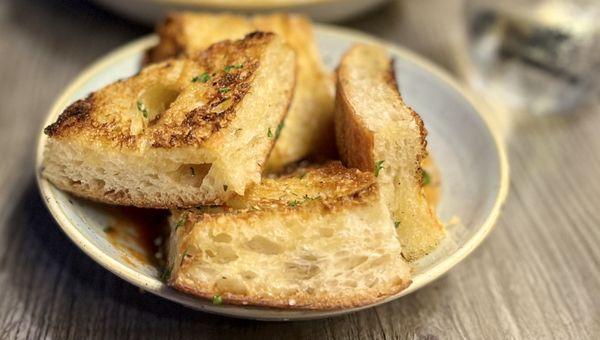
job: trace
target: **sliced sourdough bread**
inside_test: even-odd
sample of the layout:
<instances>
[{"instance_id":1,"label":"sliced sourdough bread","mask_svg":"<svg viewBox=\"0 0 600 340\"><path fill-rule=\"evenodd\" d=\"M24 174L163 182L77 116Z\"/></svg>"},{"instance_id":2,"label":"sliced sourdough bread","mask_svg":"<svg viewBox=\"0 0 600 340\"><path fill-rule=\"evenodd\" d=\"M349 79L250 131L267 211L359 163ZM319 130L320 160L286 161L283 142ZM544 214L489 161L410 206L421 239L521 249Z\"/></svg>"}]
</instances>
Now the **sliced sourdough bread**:
<instances>
[{"instance_id":1,"label":"sliced sourdough bread","mask_svg":"<svg viewBox=\"0 0 600 340\"><path fill-rule=\"evenodd\" d=\"M295 83L294 52L276 34L257 32L248 35L242 40L217 43L202 52L190 57L169 60L148 66L135 76L109 85L70 105L44 132L49 136L44 156L43 176L60 188L86 198L106 203L156 208L188 207L203 204L217 204L225 201L234 194L243 195L248 185L259 182L264 165L275 140L268 134L282 122L290 104Z\"/></svg>"},{"instance_id":2,"label":"sliced sourdough bread","mask_svg":"<svg viewBox=\"0 0 600 340\"><path fill-rule=\"evenodd\" d=\"M169 15L156 29L160 39L157 46L148 51L146 62L154 62L180 55L192 55L204 49L212 43L225 39L236 39L251 31L257 30L279 34L295 51L297 56L297 82L291 107L284 123L271 132L278 140L277 141L267 163L268 170L279 171L287 164L301 159L311 154L327 157L335 147L333 132L333 78L324 70L313 35L312 26L309 20L301 16L277 14L249 17L228 14L193 13L183 12Z\"/></svg>"},{"instance_id":3,"label":"sliced sourdough bread","mask_svg":"<svg viewBox=\"0 0 600 340\"><path fill-rule=\"evenodd\" d=\"M169 284L177 289L202 297L234 304L247 304L285 308L330 309L350 307L370 304L401 291L410 284L410 267L402 257L400 244L395 234L393 222L379 195L373 174L343 167L338 161L323 166L304 168L278 178L264 179L262 183L249 189L246 196L230 202L228 206L173 211L170 221L171 231L168 266L170 274Z\"/></svg>"},{"instance_id":4,"label":"sliced sourdough bread","mask_svg":"<svg viewBox=\"0 0 600 340\"><path fill-rule=\"evenodd\" d=\"M396 229L403 249L403 255L410 260L415 260L431 252L445 235L444 228L424 197L421 161L426 155L426 130L419 115L403 102L397 86L391 60L383 48L369 45L356 45L345 54L337 71L337 87L335 117L335 127L338 150L343 161L347 166L374 172L382 195L397 225Z\"/></svg>"}]
</instances>

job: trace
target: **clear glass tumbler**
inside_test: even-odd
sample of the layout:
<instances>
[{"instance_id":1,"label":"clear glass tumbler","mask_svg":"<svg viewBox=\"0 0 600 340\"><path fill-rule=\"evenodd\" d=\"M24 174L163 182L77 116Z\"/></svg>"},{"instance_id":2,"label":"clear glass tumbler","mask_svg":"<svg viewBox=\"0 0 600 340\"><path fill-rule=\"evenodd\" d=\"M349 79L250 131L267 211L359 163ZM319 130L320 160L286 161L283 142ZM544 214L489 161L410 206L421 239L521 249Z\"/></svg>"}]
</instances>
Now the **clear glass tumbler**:
<instances>
[{"instance_id":1,"label":"clear glass tumbler","mask_svg":"<svg viewBox=\"0 0 600 340\"><path fill-rule=\"evenodd\" d=\"M495 99L508 107L538 114L572 111L575 107L600 95L600 0L510 0L506 1L482 0L465 0L466 10L468 53L473 70L469 76L470 85L476 89L488 93Z\"/></svg>"}]
</instances>

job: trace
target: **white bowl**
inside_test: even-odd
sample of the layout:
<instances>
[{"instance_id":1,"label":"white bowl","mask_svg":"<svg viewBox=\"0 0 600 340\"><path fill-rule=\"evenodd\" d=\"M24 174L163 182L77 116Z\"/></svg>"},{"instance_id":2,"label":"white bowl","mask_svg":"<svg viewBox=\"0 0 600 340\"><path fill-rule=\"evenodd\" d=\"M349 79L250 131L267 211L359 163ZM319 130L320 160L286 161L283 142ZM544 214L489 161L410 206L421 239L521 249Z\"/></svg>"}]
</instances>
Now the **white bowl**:
<instances>
[{"instance_id":1,"label":"white bowl","mask_svg":"<svg viewBox=\"0 0 600 340\"><path fill-rule=\"evenodd\" d=\"M437 250L416 263L412 285L408 289L373 305L389 302L423 287L443 274L463 259L480 244L493 227L508 191L508 166L503 146L486 121L479 107L468 94L445 73L427 61L404 49L387 44L360 33L317 24L316 35L321 53L327 66L333 70L342 55L353 43L361 42L385 44L394 58L398 84L407 103L420 113L429 132L428 140L431 152L441 171L442 189L438 210L441 219L446 222L456 215L461 223L448 226L448 235ZM285 310L244 306L214 305L208 301L178 292L166 286L159 278L159 269L151 265L124 259L123 248L117 249L107 238L104 228L112 216L106 207L73 197L59 190L39 175L46 135L41 134L37 147L38 184L48 208L64 232L87 254L101 265L125 280L147 291L202 311L236 317L267 320L311 319L343 314L373 306L325 311ZM109 54L85 70L65 91L51 108L45 125L51 124L68 104L113 81L135 74L139 69L140 61L145 50L158 42L154 35L130 43Z\"/></svg>"},{"instance_id":2,"label":"white bowl","mask_svg":"<svg viewBox=\"0 0 600 340\"><path fill-rule=\"evenodd\" d=\"M154 23L163 18L167 12L180 10L199 11L226 11L243 14L252 14L276 12L291 12L306 15L317 21L330 22L344 20L369 10L389 0L240 0L125 0L95 0L100 4L130 18L150 24Z\"/></svg>"}]
</instances>

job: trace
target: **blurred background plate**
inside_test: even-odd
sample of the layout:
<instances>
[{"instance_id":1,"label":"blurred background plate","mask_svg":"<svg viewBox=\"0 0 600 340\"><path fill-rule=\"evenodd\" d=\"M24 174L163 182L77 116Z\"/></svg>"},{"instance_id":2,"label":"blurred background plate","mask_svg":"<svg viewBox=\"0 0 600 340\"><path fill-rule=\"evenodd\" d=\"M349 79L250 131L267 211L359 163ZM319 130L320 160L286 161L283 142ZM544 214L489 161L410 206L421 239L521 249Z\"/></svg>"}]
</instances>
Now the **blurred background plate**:
<instances>
[{"instance_id":1,"label":"blurred background plate","mask_svg":"<svg viewBox=\"0 0 600 340\"><path fill-rule=\"evenodd\" d=\"M508 165L503 146L488 124L479 105L443 71L422 58L405 49L384 43L364 34L323 25L316 25L316 40L326 65L331 71L336 67L343 53L352 45L360 42L385 44L394 59L397 80L405 101L421 115L429 132L428 145L441 173L442 190L437 211L443 222L454 221L448 225L448 234L436 251L416 262L413 283L409 288L374 305L394 300L423 287L452 268L474 250L490 232L497 218L508 191ZM44 201L59 225L74 243L98 263L125 280L147 291L198 310L235 317L266 320L287 320L312 319L344 314L373 306L325 311L287 310L228 305L214 305L209 301L181 293L166 286L160 278L161 268L140 259L137 253L142 251L133 236L115 244L105 230L112 220L114 209L74 197L57 189L37 173L37 179ZM144 51L158 42L154 35L133 42L109 54L85 70L63 93L51 109L45 125L52 123L67 105L116 80L137 74ZM41 165L46 136L41 134L38 145L36 163L38 170Z\"/></svg>"},{"instance_id":2,"label":"blurred background plate","mask_svg":"<svg viewBox=\"0 0 600 340\"><path fill-rule=\"evenodd\" d=\"M306 15L317 21L330 22L344 20L369 10L390 0L126 0L94 0L98 3L123 15L135 20L152 24L163 18L166 13L170 11L180 10L203 11L227 11L245 14L256 14L274 12L288 12Z\"/></svg>"}]
</instances>

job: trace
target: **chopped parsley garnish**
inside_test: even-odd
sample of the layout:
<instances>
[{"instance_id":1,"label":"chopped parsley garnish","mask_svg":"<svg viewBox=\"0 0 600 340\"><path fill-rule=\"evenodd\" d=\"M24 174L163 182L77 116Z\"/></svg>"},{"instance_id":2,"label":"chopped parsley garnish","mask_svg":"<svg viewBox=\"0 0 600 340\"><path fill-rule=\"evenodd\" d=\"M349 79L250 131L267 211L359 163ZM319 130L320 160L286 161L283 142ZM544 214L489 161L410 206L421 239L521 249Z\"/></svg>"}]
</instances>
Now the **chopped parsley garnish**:
<instances>
[{"instance_id":1,"label":"chopped parsley garnish","mask_svg":"<svg viewBox=\"0 0 600 340\"><path fill-rule=\"evenodd\" d=\"M268 129L267 136L268 138L272 138L273 136L273 134L270 127Z\"/></svg>"},{"instance_id":2,"label":"chopped parsley garnish","mask_svg":"<svg viewBox=\"0 0 600 340\"><path fill-rule=\"evenodd\" d=\"M299 205L308 201L316 200L321 199L321 196L319 195L311 197L309 195L305 194L303 197L303 201L293 200L289 201L288 204L291 207L296 207Z\"/></svg>"},{"instance_id":3,"label":"chopped parsley garnish","mask_svg":"<svg viewBox=\"0 0 600 340\"><path fill-rule=\"evenodd\" d=\"M169 280L169 279L171 275L171 269L167 268L165 268L162 273L161 272L160 278L165 281Z\"/></svg>"},{"instance_id":4,"label":"chopped parsley garnish","mask_svg":"<svg viewBox=\"0 0 600 340\"><path fill-rule=\"evenodd\" d=\"M195 176L195 169L192 167L190 167L192 177L193 176Z\"/></svg>"},{"instance_id":5,"label":"chopped parsley garnish","mask_svg":"<svg viewBox=\"0 0 600 340\"><path fill-rule=\"evenodd\" d=\"M187 217L188 216L184 215L181 220L179 220L175 228L175 230L176 230L185 225L187 218Z\"/></svg>"},{"instance_id":6,"label":"chopped parsley garnish","mask_svg":"<svg viewBox=\"0 0 600 340\"><path fill-rule=\"evenodd\" d=\"M224 302L223 301L221 296L217 294L218 295L214 295L212 299L212 303L215 305L220 305Z\"/></svg>"},{"instance_id":7,"label":"chopped parsley garnish","mask_svg":"<svg viewBox=\"0 0 600 340\"><path fill-rule=\"evenodd\" d=\"M111 233L115 231L115 229L113 227L109 226L106 227L102 230L106 233Z\"/></svg>"},{"instance_id":8,"label":"chopped parsley garnish","mask_svg":"<svg viewBox=\"0 0 600 340\"><path fill-rule=\"evenodd\" d=\"M229 65L224 68L225 73L226 72L229 72L234 69L239 69L243 68L243 64L237 64L233 65Z\"/></svg>"},{"instance_id":9,"label":"chopped parsley garnish","mask_svg":"<svg viewBox=\"0 0 600 340\"><path fill-rule=\"evenodd\" d=\"M147 109L144 104L140 101L137 101L136 105L139 112L140 111L142 113L144 118L148 118L148 113Z\"/></svg>"},{"instance_id":10,"label":"chopped parsley garnish","mask_svg":"<svg viewBox=\"0 0 600 340\"><path fill-rule=\"evenodd\" d=\"M230 91L229 87L222 87L217 90L221 93L226 93Z\"/></svg>"},{"instance_id":11,"label":"chopped parsley garnish","mask_svg":"<svg viewBox=\"0 0 600 340\"><path fill-rule=\"evenodd\" d=\"M319 195L312 197L309 196L305 194L303 197L305 201L316 200L321 198L320 195Z\"/></svg>"},{"instance_id":12,"label":"chopped parsley garnish","mask_svg":"<svg viewBox=\"0 0 600 340\"><path fill-rule=\"evenodd\" d=\"M394 227L397 228L399 227L400 223L400 221L395 221L394 223Z\"/></svg>"},{"instance_id":13,"label":"chopped parsley garnish","mask_svg":"<svg viewBox=\"0 0 600 340\"><path fill-rule=\"evenodd\" d=\"M284 124L282 121L277 127L275 134L275 139L278 139L284 126Z\"/></svg>"},{"instance_id":14,"label":"chopped parsley garnish","mask_svg":"<svg viewBox=\"0 0 600 340\"><path fill-rule=\"evenodd\" d=\"M223 190L225 193L228 189L228 185L223 185Z\"/></svg>"},{"instance_id":15,"label":"chopped parsley garnish","mask_svg":"<svg viewBox=\"0 0 600 340\"><path fill-rule=\"evenodd\" d=\"M183 254L181 259L180 266L183 264L185 258L188 258L186 257L190 256L187 249L186 249Z\"/></svg>"},{"instance_id":16,"label":"chopped parsley garnish","mask_svg":"<svg viewBox=\"0 0 600 340\"><path fill-rule=\"evenodd\" d=\"M423 169L422 168L423 184L424 186L429 185L431 183L431 179L429 173Z\"/></svg>"},{"instance_id":17,"label":"chopped parsley garnish","mask_svg":"<svg viewBox=\"0 0 600 340\"><path fill-rule=\"evenodd\" d=\"M380 160L375 163L374 169L374 173L375 177L379 177L378 176L380 172L383 168L383 166L384 160Z\"/></svg>"},{"instance_id":18,"label":"chopped parsley garnish","mask_svg":"<svg viewBox=\"0 0 600 340\"><path fill-rule=\"evenodd\" d=\"M209 72L205 72L200 75L193 78L192 77L192 82L198 82L205 83L212 78L211 77L208 73Z\"/></svg>"}]
</instances>

